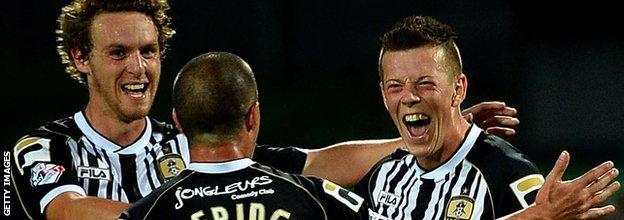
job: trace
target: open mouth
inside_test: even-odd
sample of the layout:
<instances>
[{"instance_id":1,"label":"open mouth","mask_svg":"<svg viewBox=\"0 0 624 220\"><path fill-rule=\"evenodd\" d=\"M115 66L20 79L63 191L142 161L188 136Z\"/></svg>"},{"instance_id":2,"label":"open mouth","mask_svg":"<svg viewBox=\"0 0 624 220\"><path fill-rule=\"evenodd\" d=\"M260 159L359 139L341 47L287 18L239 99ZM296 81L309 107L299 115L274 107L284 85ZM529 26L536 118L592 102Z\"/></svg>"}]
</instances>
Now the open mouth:
<instances>
[{"instance_id":1,"label":"open mouth","mask_svg":"<svg viewBox=\"0 0 624 220\"><path fill-rule=\"evenodd\" d=\"M420 113L416 113L414 114L408 114L403 117L403 121L406 126L409 133L411 137L417 138L423 136L427 131L431 122L431 121L430 117L424 114Z\"/></svg>"},{"instance_id":2,"label":"open mouth","mask_svg":"<svg viewBox=\"0 0 624 220\"><path fill-rule=\"evenodd\" d=\"M147 90L149 84L147 83L133 83L131 84L126 84L122 86L122 91L123 91L127 94L133 98L143 98L145 97L145 93Z\"/></svg>"}]
</instances>

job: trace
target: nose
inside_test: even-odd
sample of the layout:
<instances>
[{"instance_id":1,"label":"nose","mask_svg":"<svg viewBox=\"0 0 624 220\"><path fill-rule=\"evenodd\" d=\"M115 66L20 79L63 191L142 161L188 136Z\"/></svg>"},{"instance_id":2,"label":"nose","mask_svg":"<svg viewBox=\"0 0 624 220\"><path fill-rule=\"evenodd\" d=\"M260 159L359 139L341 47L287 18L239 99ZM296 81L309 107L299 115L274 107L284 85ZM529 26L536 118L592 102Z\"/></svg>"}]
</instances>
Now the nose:
<instances>
[{"instance_id":1,"label":"nose","mask_svg":"<svg viewBox=\"0 0 624 220\"><path fill-rule=\"evenodd\" d=\"M412 106L421 102L421 98L417 94L415 86L414 87L412 83L407 83L405 86L405 88L403 96L401 98L401 103L408 106L408 107L412 107Z\"/></svg>"},{"instance_id":2,"label":"nose","mask_svg":"<svg viewBox=\"0 0 624 220\"><path fill-rule=\"evenodd\" d=\"M126 60L126 71L134 75L135 75L139 76L144 74L146 69L146 61L144 57L137 51L128 56Z\"/></svg>"}]
</instances>

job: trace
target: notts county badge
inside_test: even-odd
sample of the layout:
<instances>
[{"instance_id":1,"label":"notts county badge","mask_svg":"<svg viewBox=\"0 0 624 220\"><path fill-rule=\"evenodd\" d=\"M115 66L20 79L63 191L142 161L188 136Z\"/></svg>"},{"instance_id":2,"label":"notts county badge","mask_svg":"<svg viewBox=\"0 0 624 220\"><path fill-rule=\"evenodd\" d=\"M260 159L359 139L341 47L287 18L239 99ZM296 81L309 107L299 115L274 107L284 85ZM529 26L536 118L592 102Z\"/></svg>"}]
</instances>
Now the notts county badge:
<instances>
[{"instance_id":1,"label":"notts county badge","mask_svg":"<svg viewBox=\"0 0 624 220\"><path fill-rule=\"evenodd\" d=\"M160 175L163 179L167 180L176 176L183 170L186 168L185 164L181 156L177 154L167 154L162 157L158 159L158 166Z\"/></svg>"},{"instance_id":2,"label":"notts county badge","mask_svg":"<svg viewBox=\"0 0 624 220\"><path fill-rule=\"evenodd\" d=\"M453 196L447 204L446 213L446 220L467 220L471 219L472 214L474 206L474 199L463 195Z\"/></svg>"}]
</instances>

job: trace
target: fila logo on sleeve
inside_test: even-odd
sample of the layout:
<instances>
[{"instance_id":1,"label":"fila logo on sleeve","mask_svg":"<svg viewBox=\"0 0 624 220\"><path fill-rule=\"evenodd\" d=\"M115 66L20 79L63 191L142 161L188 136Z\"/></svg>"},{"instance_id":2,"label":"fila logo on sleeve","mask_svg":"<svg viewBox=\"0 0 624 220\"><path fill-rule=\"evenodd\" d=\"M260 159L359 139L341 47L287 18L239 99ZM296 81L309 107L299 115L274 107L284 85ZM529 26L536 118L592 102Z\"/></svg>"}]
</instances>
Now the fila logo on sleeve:
<instances>
[{"instance_id":1,"label":"fila logo on sleeve","mask_svg":"<svg viewBox=\"0 0 624 220\"><path fill-rule=\"evenodd\" d=\"M111 181L110 174L110 169L105 169L97 167L91 167L79 166L78 169L78 177L80 178L95 179Z\"/></svg>"}]
</instances>

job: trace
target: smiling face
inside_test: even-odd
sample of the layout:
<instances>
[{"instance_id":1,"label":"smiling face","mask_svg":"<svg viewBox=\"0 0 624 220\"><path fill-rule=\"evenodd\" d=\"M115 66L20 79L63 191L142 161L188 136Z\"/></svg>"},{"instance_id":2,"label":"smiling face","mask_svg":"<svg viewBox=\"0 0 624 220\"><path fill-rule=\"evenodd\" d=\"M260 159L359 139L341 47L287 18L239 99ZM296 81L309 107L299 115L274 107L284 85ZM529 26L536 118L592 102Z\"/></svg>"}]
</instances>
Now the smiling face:
<instances>
[{"instance_id":1,"label":"smiling face","mask_svg":"<svg viewBox=\"0 0 624 220\"><path fill-rule=\"evenodd\" d=\"M82 61L75 59L77 68L82 72L88 73L89 105L109 116L125 122L141 119L148 114L155 96L160 76L161 64L157 29L153 22L144 14L136 12L115 12L113 13L103 13L96 16L93 20L90 31L91 40L93 49L86 60Z\"/></svg>"},{"instance_id":2,"label":"smiling face","mask_svg":"<svg viewBox=\"0 0 624 220\"><path fill-rule=\"evenodd\" d=\"M448 144L449 140L455 140L458 117L461 118L459 106L465 94L466 82L464 74L451 74L452 69L446 61L446 53L442 46L437 47L426 45L412 49L384 52L381 62L381 66L383 73L381 88L384 99L384 103L408 150L417 157L438 158L443 151L443 146Z\"/></svg>"}]
</instances>

